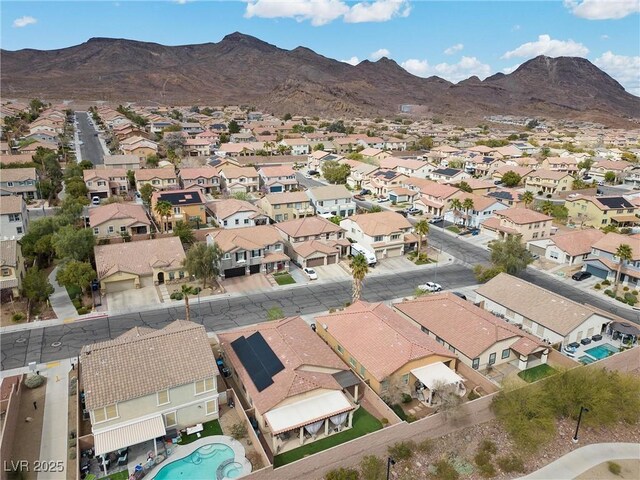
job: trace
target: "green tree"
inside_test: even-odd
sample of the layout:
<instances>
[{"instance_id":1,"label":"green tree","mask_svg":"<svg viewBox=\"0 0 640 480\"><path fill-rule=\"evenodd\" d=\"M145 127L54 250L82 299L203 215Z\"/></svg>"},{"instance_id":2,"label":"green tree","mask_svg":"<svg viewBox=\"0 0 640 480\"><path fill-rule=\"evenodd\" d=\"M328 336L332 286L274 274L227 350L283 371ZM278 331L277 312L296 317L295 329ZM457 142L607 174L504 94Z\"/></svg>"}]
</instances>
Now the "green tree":
<instances>
[{"instance_id":1,"label":"green tree","mask_svg":"<svg viewBox=\"0 0 640 480\"><path fill-rule=\"evenodd\" d=\"M501 180L504 185L508 187L514 187L520 184L520 183L522 179L520 175L510 170L504 173Z\"/></svg>"},{"instance_id":2,"label":"green tree","mask_svg":"<svg viewBox=\"0 0 640 480\"><path fill-rule=\"evenodd\" d=\"M53 235L51 243L56 253L57 258L64 260L74 260L83 261L90 260L93 254L93 250L95 243L95 239L91 230L86 228L78 229L71 225L67 225L62 227Z\"/></svg>"},{"instance_id":3,"label":"green tree","mask_svg":"<svg viewBox=\"0 0 640 480\"><path fill-rule=\"evenodd\" d=\"M343 218L341 216L337 215L329 218L330 221L335 224L339 226Z\"/></svg>"},{"instance_id":4,"label":"green tree","mask_svg":"<svg viewBox=\"0 0 640 480\"><path fill-rule=\"evenodd\" d=\"M521 196L521 200L525 206L525 208L529 208L527 207L534 201L534 197L533 192L529 191L525 191Z\"/></svg>"},{"instance_id":5,"label":"green tree","mask_svg":"<svg viewBox=\"0 0 640 480\"><path fill-rule=\"evenodd\" d=\"M347 130L344 124L344 121L340 120L332 123L327 127L327 131L332 132L343 133L347 133Z\"/></svg>"},{"instance_id":6,"label":"green tree","mask_svg":"<svg viewBox=\"0 0 640 480\"><path fill-rule=\"evenodd\" d=\"M364 480L385 480L386 476L386 466L383 460L378 457L374 455L367 455L362 458L360 462L360 470L362 474Z\"/></svg>"},{"instance_id":7,"label":"green tree","mask_svg":"<svg viewBox=\"0 0 640 480\"><path fill-rule=\"evenodd\" d=\"M362 292L362 285L365 277L369 270L368 263L364 255L358 254L351 259L350 266L352 273L353 284L352 295L352 302L354 303L360 299Z\"/></svg>"},{"instance_id":8,"label":"green tree","mask_svg":"<svg viewBox=\"0 0 640 480\"><path fill-rule=\"evenodd\" d=\"M433 138L429 136L424 136L419 139L416 143L416 147L423 150L428 150L432 149L434 144L433 142Z\"/></svg>"},{"instance_id":9,"label":"green tree","mask_svg":"<svg viewBox=\"0 0 640 480\"><path fill-rule=\"evenodd\" d=\"M185 317L186 321L191 321L190 310L189 299L189 295L193 295L197 292L195 288L189 285L183 284L180 291L182 293L185 303Z\"/></svg>"},{"instance_id":10,"label":"green tree","mask_svg":"<svg viewBox=\"0 0 640 480\"><path fill-rule=\"evenodd\" d=\"M588 186L585 181L580 178L574 178L572 182L572 190L579 190L587 188Z\"/></svg>"},{"instance_id":11,"label":"green tree","mask_svg":"<svg viewBox=\"0 0 640 480\"><path fill-rule=\"evenodd\" d=\"M605 233L620 233L618 227L612 224L610 224L603 227L602 226L601 231L603 231Z\"/></svg>"},{"instance_id":12,"label":"green tree","mask_svg":"<svg viewBox=\"0 0 640 480\"><path fill-rule=\"evenodd\" d=\"M65 193L70 196L75 198L82 197L86 197L88 195L89 191L85 183L82 178L78 177L73 177L72 179L67 181L65 185Z\"/></svg>"},{"instance_id":13,"label":"green tree","mask_svg":"<svg viewBox=\"0 0 640 480\"><path fill-rule=\"evenodd\" d=\"M331 160L323 163L322 171L325 179L329 182L333 184L345 184L346 180L350 173L350 166L347 164L341 164L336 161Z\"/></svg>"},{"instance_id":14,"label":"green tree","mask_svg":"<svg viewBox=\"0 0 640 480\"><path fill-rule=\"evenodd\" d=\"M153 187L149 183L145 183L140 189L140 195L145 205L150 205L152 196L154 191Z\"/></svg>"},{"instance_id":15,"label":"green tree","mask_svg":"<svg viewBox=\"0 0 640 480\"><path fill-rule=\"evenodd\" d=\"M209 280L218 276L220 272L220 260L223 254L217 244L211 245L207 245L203 243L197 243L188 250L184 261L184 265L188 272L196 278L202 280L203 284L203 288L207 288Z\"/></svg>"},{"instance_id":16,"label":"green tree","mask_svg":"<svg viewBox=\"0 0 640 480\"><path fill-rule=\"evenodd\" d=\"M505 271L500 267L485 267L481 265L475 265L473 269L475 275L479 283L485 283L499 274Z\"/></svg>"},{"instance_id":17,"label":"green tree","mask_svg":"<svg viewBox=\"0 0 640 480\"><path fill-rule=\"evenodd\" d=\"M162 231L165 232L168 230L168 218L171 214L173 209L172 205L169 201L163 200L159 200L156 204L154 208L155 213L159 216L163 225Z\"/></svg>"},{"instance_id":18,"label":"green tree","mask_svg":"<svg viewBox=\"0 0 640 480\"><path fill-rule=\"evenodd\" d=\"M588 171L594 163L592 159L588 158L586 158L578 163L577 165L580 170Z\"/></svg>"},{"instance_id":19,"label":"green tree","mask_svg":"<svg viewBox=\"0 0 640 480\"><path fill-rule=\"evenodd\" d=\"M45 106L45 103L39 99L37 98L33 98L29 103L29 107L31 114L36 118Z\"/></svg>"},{"instance_id":20,"label":"green tree","mask_svg":"<svg viewBox=\"0 0 640 480\"><path fill-rule=\"evenodd\" d=\"M173 227L173 235L179 237L182 244L186 246L195 243L195 236L192 227L188 224L190 223L180 220L175 223Z\"/></svg>"},{"instance_id":21,"label":"green tree","mask_svg":"<svg viewBox=\"0 0 640 480\"><path fill-rule=\"evenodd\" d=\"M62 285L67 286L74 286L78 287L84 291L88 289L91 283L97 276L95 271L89 263L72 260L63 264L59 269L56 276L56 280Z\"/></svg>"},{"instance_id":22,"label":"green tree","mask_svg":"<svg viewBox=\"0 0 640 480\"><path fill-rule=\"evenodd\" d=\"M234 192L231 196L231 198L233 198L237 200L248 201L250 198L249 194L247 192L241 191L237 191L239 192Z\"/></svg>"},{"instance_id":23,"label":"green tree","mask_svg":"<svg viewBox=\"0 0 640 480\"><path fill-rule=\"evenodd\" d=\"M522 243L519 235L509 235L505 240L495 240L489 243L489 248L491 252L491 261L494 266L502 269L507 273L514 275L525 269L533 260L531 253L527 250L525 245Z\"/></svg>"},{"instance_id":24,"label":"green tree","mask_svg":"<svg viewBox=\"0 0 640 480\"><path fill-rule=\"evenodd\" d=\"M83 171L85 170L89 170L94 168L93 163L89 160L82 160L82 161L78 163L78 165Z\"/></svg>"},{"instance_id":25,"label":"green tree","mask_svg":"<svg viewBox=\"0 0 640 480\"><path fill-rule=\"evenodd\" d=\"M29 301L29 310L31 307L32 302L37 302L46 301L50 295L54 293L54 288L50 283L44 271L39 270L37 267L33 267L28 269L22 282L22 288L23 294Z\"/></svg>"},{"instance_id":26,"label":"green tree","mask_svg":"<svg viewBox=\"0 0 640 480\"><path fill-rule=\"evenodd\" d=\"M621 274L622 266L633 259L633 250L629 244L623 243L618 246L616 250L616 257L618 258L618 262L615 283L616 294L618 290Z\"/></svg>"},{"instance_id":27,"label":"green tree","mask_svg":"<svg viewBox=\"0 0 640 480\"><path fill-rule=\"evenodd\" d=\"M541 208L542 213L546 215L552 215L554 211L554 203L548 200L544 202L543 203L540 208Z\"/></svg>"},{"instance_id":28,"label":"green tree","mask_svg":"<svg viewBox=\"0 0 640 480\"><path fill-rule=\"evenodd\" d=\"M379 205L372 205L370 209L369 208L369 213L375 213L382 212L382 207Z\"/></svg>"},{"instance_id":29,"label":"green tree","mask_svg":"<svg viewBox=\"0 0 640 480\"><path fill-rule=\"evenodd\" d=\"M128 170L127 173L127 177L130 189L131 188L135 188L135 172L132 170Z\"/></svg>"},{"instance_id":30,"label":"green tree","mask_svg":"<svg viewBox=\"0 0 640 480\"><path fill-rule=\"evenodd\" d=\"M421 252L423 239L428 233L429 231L429 223L424 219L417 222L414 226L414 230L418 237L418 254ZM426 238L425 240L425 247L426 245Z\"/></svg>"},{"instance_id":31,"label":"green tree","mask_svg":"<svg viewBox=\"0 0 640 480\"><path fill-rule=\"evenodd\" d=\"M473 211L474 207L474 203L473 199L468 197L463 200L462 204L462 208L464 208L466 216L466 220L465 221L468 226L469 218L469 211Z\"/></svg>"},{"instance_id":32,"label":"green tree","mask_svg":"<svg viewBox=\"0 0 640 480\"><path fill-rule=\"evenodd\" d=\"M615 173L611 171L607 171L604 175L604 181L608 183L612 184L616 181L616 177L617 178Z\"/></svg>"},{"instance_id":33,"label":"green tree","mask_svg":"<svg viewBox=\"0 0 640 480\"><path fill-rule=\"evenodd\" d=\"M455 221L455 223L457 223L457 219L460 217L462 208L463 208L462 203L458 198L455 198L451 200L450 205L450 209L453 210L454 217Z\"/></svg>"},{"instance_id":34,"label":"green tree","mask_svg":"<svg viewBox=\"0 0 640 480\"><path fill-rule=\"evenodd\" d=\"M322 143L318 143L313 147L313 151L321 151L325 149L325 145Z\"/></svg>"},{"instance_id":35,"label":"green tree","mask_svg":"<svg viewBox=\"0 0 640 480\"><path fill-rule=\"evenodd\" d=\"M233 120L231 120L228 125L228 130L229 134L235 134L240 132L240 127L237 121Z\"/></svg>"},{"instance_id":36,"label":"green tree","mask_svg":"<svg viewBox=\"0 0 640 480\"><path fill-rule=\"evenodd\" d=\"M159 164L159 158L157 154L152 154L147 156L146 161L146 165L150 167L157 167Z\"/></svg>"},{"instance_id":37,"label":"green tree","mask_svg":"<svg viewBox=\"0 0 640 480\"><path fill-rule=\"evenodd\" d=\"M287 113L283 116L283 120L286 121L288 121L292 119L292 117L291 113Z\"/></svg>"},{"instance_id":38,"label":"green tree","mask_svg":"<svg viewBox=\"0 0 640 480\"><path fill-rule=\"evenodd\" d=\"M472 187L466 181L462 181L455 185L455 186L460 189L460 190L468 193L472 193L473 191Z\"/></svg>"}]
</instances>

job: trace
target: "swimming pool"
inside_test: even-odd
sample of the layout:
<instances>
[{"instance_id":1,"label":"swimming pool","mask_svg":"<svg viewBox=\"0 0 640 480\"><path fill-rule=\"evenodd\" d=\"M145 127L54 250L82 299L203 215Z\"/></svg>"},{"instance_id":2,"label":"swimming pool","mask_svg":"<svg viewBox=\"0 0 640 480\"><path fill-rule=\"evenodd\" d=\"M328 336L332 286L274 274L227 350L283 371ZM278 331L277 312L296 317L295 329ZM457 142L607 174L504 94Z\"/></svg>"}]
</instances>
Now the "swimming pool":
<instances>
[{"instance_id":1,"label":"swimming pool","mask_svg":"<svg viewBox=\"0 0 640 480\"><path fill-rule=\"evenodd\" d=\"M619 352L619 349L612 345L607 343L588 349L584 353L598 360L609 357L613 353Z\"/></svg>"},{"instance_id":2,"label":"swimming pool","mask_svg":"<svg viewBox=\"0 0 640 480\"><path fill-rule=\"evenodd\" d=\"M582 364L587 365L596 361L594 358L584 355L586 356L582 356L578 359Z\"/></svg>"},{"instance_id":3,"label":"swimming pool","mask_svg":"<svg viewBox=\"0 0 640 480\"><path fill-rule=\"evenodd\" d=\"M198 448L189 455L181 459L173 461L161 468L155 476L153 480L220 480L224 478L235 478L239 477L242 471L242 465L235 461L235 454L232 448L224 444L218 443L213 443L204 445Z\"/></svg>"}]
</instances>

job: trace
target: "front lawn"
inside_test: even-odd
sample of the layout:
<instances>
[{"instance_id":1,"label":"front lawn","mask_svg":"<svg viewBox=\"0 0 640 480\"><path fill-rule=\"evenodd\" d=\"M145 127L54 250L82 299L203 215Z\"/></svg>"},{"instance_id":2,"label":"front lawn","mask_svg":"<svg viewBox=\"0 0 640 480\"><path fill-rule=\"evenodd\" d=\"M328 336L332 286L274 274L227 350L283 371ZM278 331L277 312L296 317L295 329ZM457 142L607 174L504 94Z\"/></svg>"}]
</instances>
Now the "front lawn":
<instances>
[{"instance_id":1,"label":"front lawn","mask_svg":"<svg viewBox=\"0 0 640 480\"><path fill-rule=\"evenodd\" d=\"M542 364L520 372L519 371L518 376L527 382L532 383L541 379L555 374L558 371L546 364Z\"/></svg>"},{"instance_id":2,"label":"front lawn","mask_svg":"<svg viewBox=\"0 0 640 480\"><path fill-rule=\"evenodd\" d=\"M288 273L283 273L281 274L275 274L273 275L275 280L278 284L279 285L285 285L292 284L296 283L292 276Z\"/></svg>"},{"instance_id":3,"label":"front lawn","mask_svg":"<svg viewBox=\"0 0 640 480\"><path fill-rule=\"evenodd\" d=\"M128 480L129 476L128 470L126 469L112 474L111 474L105 477L101 477L101 480Z\"/></svg>"},{"instance_id":4,"label":"front lawn","mask_svg":"<svg viewBox=\"0 0 640 480\"><path fill-rule=\"evenodd\" d=\"M196 436L199 434L182 435L177 444L184 445L191 443L199 438L208 436L217 435L224 435L218 420L213 420L203 424L204 431L200 432L199 431L200 437Z\"/></svg>"},{"instance_id":5,"label":"front lawn","mask_svg":"<svg viewBox=\"0 0 640 480\"><path fill-rule=\"evenodd\" d=\"M274 457L274 467L282 466L300 459L308 455L311 455L335 446L349 441L382 428L381 422L367 411L361 406L354 414L352 428L347 430L319 440L281 454Z\"/></svg>"},{"instance_id":6,"label":"front lawn","mask_svg":"<svg viewBox=\"0 0 640 480\"><path fill-rule=\"evenodd\" d=\"M451 225L451 226L446 227L447 230L452 232L456 234L460 234L461 230L456 226L455 225Z\"/></svg>"}]
</instances>

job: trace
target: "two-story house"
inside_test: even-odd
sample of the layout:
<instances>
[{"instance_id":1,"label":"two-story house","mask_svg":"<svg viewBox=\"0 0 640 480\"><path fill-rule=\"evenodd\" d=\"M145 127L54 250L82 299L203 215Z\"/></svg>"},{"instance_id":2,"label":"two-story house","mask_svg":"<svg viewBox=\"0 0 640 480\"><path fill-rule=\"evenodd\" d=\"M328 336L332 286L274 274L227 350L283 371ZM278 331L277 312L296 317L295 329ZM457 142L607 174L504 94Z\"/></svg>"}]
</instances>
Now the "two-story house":
<instances>
[{"instance_id":1,"label":"two-story house","mask_svg":"<svg viewBox=\"0 0 640 480\"><path fill-rule=\"evenodd\" d=\"M150 232L151 223L142 205L122 203L113 203L89 209L89 224L93 231L95 237L99 239L105 238L118 237L125 235L132 236L142 234L146 234Z\"/></svg>"},{"instance_id":2,"label":"two-story house","mask_svg":"<svg viewBox=\"0 0 640 480\"><path fill-rule=\"evenodd\" d=\"M516 235L520 237L522 242L525 243L532 240L546 238L550 236L553 217L525 208L517 208L495 211L495 217L489 218L480 224L482 232L488 235L501 239L505 238L512 235Z\"/></svg>"},{"instance_id":3,"label":"two-story house","mask_svg":"<svg viewBox=\"0 0 640 480\"><path fill-rule=\"evenodd\" d=\"M403 186L411 190L417 191L421 194L419 199L415 200L413 207L419 209L424 214L435 216L442 216L447 205L448 200L460 190L458 188L450 185L442 184L424 179L408 178Z\"/></svg>"},{"instance_id":4,"label":"two-story house","mask_svg":"<svg viewBox=\"0 0 640 480\"><path fill-rule=\"evenodd\" d=\"M205 138L186 138L185 143L184 150L191 156L207 156L211 154L211 141Z\"/></svg>"},{"instance_id":5,"label":"two-story house","mask_svg":"<svg viewBox=\"0 0 640 480\"><path fill-rule=\"evenodd\" d=\"M265 225L269 223L269 219L265 213L249 202L232 198L227 199L217 200L207 203L207 207L210 211L218 226L227 229L250 227L258 225Z\"/></svg>"},{"instance_id":6,"label":"two-story house","mask_svg":"<svg viewBox=\"0 0 640 480\"><path fill-rule=\"evenodd\" d=\"M3 237L19 239L27 232L29 220L27 208L23 197L15 195L2 195L0 198L0 232Z\"/></svg>"},{"instance_id":7,"label":"two-story house","mask_svg":"<svg viewBox=\"0 0 640 480\"><path fill-rule=\"evenodd\" d=\"M242 192L246 193L257 192L259 189L259 175L255 168L251 166L242 167L229 164L225 164L220 169L220 174L221 186L226 192L231 193Z\"/></svg>"},{"instance_id":8,"label":"two-story house","mask_svg":"<svg viewBox=\"0 0 640 480\"><path fill-rule=\"evenodd\" d=\"M424 178L428 178L433 170L435 170L435 166L423 160L408 158L402 158L390 156L380 161L380 168L394 170L409 177Z\"/></svg>"},{"instance_id":9,"label":"two-story house","mask_svg":"<svg viewBox=\"0 0 640 480\"><path fill-rule=\"evenodd\" d=\"M313 143L308 140L303 138L285 138L278 144L286 147L290 149L292 155L308 155L311 151L311 143Z\"/></svg>"},{"instance_id":10,"label":"two-story house","mask_svg":"<svg viewBox=\"0 0 640 480\"><path fill-rule=\"evenodd\" d=\"M144 184L149 184L156 190L167 190L178 189L179 187L178 179L174 168L154 168L150 169L140 169L135 171L136 190L139 192Z\"/></svg>"},{"instance_id":11,"label":"two-story house","mask_svg":"<svg viewBox=\"0 0 640 480\"><path fill-rule=\"evenodd\" d=\"M377 165L369 164L360 161L347 159L346 158L339 161L339 163L349 165L350 169L349 177L347 177L346 184L353 189L359 190L365 186L369 182L371 175L380 169Z\"/></svg>"},{"instance_id":12,"label":"two-story house","mask_svg":"<svg viewBox=\"0 0 640 480\"><path fill-rule=\"evenodd\" d=\"M633 289L637 289L640 284L640 234L631 235L631 236L614 233L608 233L591 245L591 253L584 262L586 266L586 271L592 273L594 276L614 282L616 278L620 260L616 254L618 247L623 244L630 245L632 252L632 257L630 261L624 261L621 268L620 281L622 285L627 286Z\"/></svg>"},{"instance_id":13,"label":"two-story house","mask_svg":"<svg viewBox=\"0 0 640 480\"><path fill-rule=\"evenodd\" d=\"M447 205L447 209L444 218L447 222L463 225L472 228L479 228L480 224L490 218L493 218L497 212L508 209L508 207L494 198L460 191L448 200ZM458 210L451 208L451 203L454 198L459 200L462 205L467 200L471 200L472 204L471 208L467 209L463 208Z\"/></svg>"},{"instance_id":14,"label":"two-story house","mask_svg":"<svg viewBox=\"0 0 640 480\"><path fill-rule=\"evenodd\" d=\"M268 193L279 193L293 190L298 188L299 184L294 169L289 165L276 165L272 166L261 166L259 170L260 185L263 190Z\"/></svg>"},{"instance_id":15,"label":"two-story house","mask_svg":"<svg viewBox=\"0 0 640 480\"><path fill-rule=\"evenodd\" d=\"M101 198L107 198L113 195L125 195L129 189L129 182L127 170L118 168L105 168L101 169L89 169L83 171L84 181L89 191L88 196L92 199L95 195Z\"/></svg>"},{"instance_id":16,"label":"two-story house","mask_svg":"<svg viewBox=\"0 0 640 480\"><path fill-rule=\"evenodd\" d=\"M598 197L579 195L565 199L565 206L568 211L568 216L569 220L582 226L589 226L597 228L601 228L607 225L612 225L620 227L632 226L640 224L640 219L637 214L640 214L640 208L632 203L623 196L604 196Z\"/></svg>"},{"instance_id":17,"label":"two-story house","mask_svg":"<svg viewBox=\"0 0 640 480\"><path fill-rule=\"evenodd\" d=\"M578 163L579 163L578 159L574 157L546 157L541 163L541 168L544 169L549 170L566 172L571 175L576 175L579 171Z\"/></svg>"},{"instance_id":18,"label":"two-story house","mask_svg":"<svg viewBox=\"0 0 640 480\"><path fill-rule=\"evenodd\" d=\"M20 297L21 286L25 273L24 259L22 255L20 243L15 239L4 239L0 241L0 293L8 292L12 299Z\"/></svg>"},{"instance_id":19,"label":"two-story house","mask_svg":"<svg viewBox=\"0 0 640 480\"><path fill-rule=\"evenodd\" d=\"M177 431L185 428L217 419L219 414L218 401L218 369L204 326L182 320L177 320L158 330L146 327L134 327L114 339L84 346L80 352L79 365L79 389L84 393L84 406L89 415L95 455L105 455L111 452L118 452L135 445L144 444L141 450L154 451L154 457L158 457L159 451L156 439L165 436L169 430Z\"/></svg>"},{"instance_id":20,"label":"two-story house","mask_svg":"<svg viewBox=\"0 0 640 480\"><path fill-rule=\"evenodd\" d=\"M157 153L158 147L157 143L148 139L138 136L134 136L121 141L119 147L123 154L134 155L138 157L141 161L145 161L146 158Z\"/></svg>"},{"instance_id":21,"label":"two-story house","mask_svg":"<svg viewBox=\"0 0 640 480\"><path fill-rule=\"evenodd\" d=\"M301 218L315 215L315 211L307 194L301 190L297 192L288 192L267 194L259 200L256 205L274 222L279 222Z\"/></svg>"},{"instance_id":22,"label":"two-story house","mask_svg":"<svg viewBox=\"0 0 640 480\"><path fill-rule=\"evenodd\" d=\"M414 229L412 224L404 217L398 213L389 211L379 212L355 215L341 221L340 225L346 232L347 237L364 246L376 254L377 259L400 256L416 247L419 238L413 233Z\"/></svg>"},{"instance_id":23,"label":"two-story house","mask_svg":"<svg viewBox=\"0 0 640 480\"><path fill-rule=\"evenodd\" d=\"M380 196L388 196L389 190L400 187L400 186L408 177L405 175L394 170L383 170L381 169L374 172L370 175L367 183L365 183L365 187L370 190L374 194Z\"/></svg>"},{"instance_id":24,"label":"two-story house","mask_svg":"<svg viewBox=\"0 0 640 480\"><path fill-rule=\"evenodd\" d=\"M207 223L206 200L201 190L183 190L159 191L154 192L151 199L151 212L155 219L158 225L166 225L166 229L170 231L177 221L193 222L199 225L204 225ZM161 201L171 203L171 214L167 217L162 218L156 210L156 205Z\"/></svg>"},{"instance_id":25,"label":"two-story house","mask_svg":"<svg viewBox=\"0 0 640 480\"><path fill-rule=\"evenodd\" d=\"M622 180L628 171L629 171L635 166L629 162L621 160L597 160L591 167L588 173L592 178L598 181L604 181L607 172L611 172L615 174L617 180Z\"/></svg>"},{"instance_id":26,"label":"two-story house","mask_svg":"<svg viewBox=\"0 0 640 480\"><path fill-rule=\"evenodd\" d=\"M351 193L344 185L329 185L309 188L306 192L311 201L311 203L315 209L317 215L327 218L338 216L345 218L355 214L356 210L356 205Z\"/></svg>"},{"instance_id":27,"label":"two-story house","mask_svg":"<svg viewBox=\"0 0 640 480\"><path fill-rule=\"evenodd\" d=\"M30 167L28 168L15 168L3 169L0 178L0 188L13 194L22 196L27 201L28 201L40 198L38 187L38 177L35 168Z\"/></svg>"},{"instance_id":28,"label":"two-story house","mask_svg":"<svg viewBox=\"0 0 640 480\"><path fill-rule=\"evenodd\" d=\"M135 155L130 155L118 154L116 155L105 155L103 158L105 168L112 168L128 170L136 170L140 168L140 158Z\"/></svg>"},{"instance_id":29,"label":"two-story house","mask_svg":"<svg viewBox=\"0 0 640 480\"><path fill-rule=\"evenodd\" d=\"M552 170L540 168L524 176L524 182L526 190L538 195L553 195L558 192L571 190L574 179L568 172L559 170Z\"/></svg>"},{"instance_id":30,"label":"two-story house","mask_svg":"<svg viewBox=\"0 0 640 480\"><path fill-rule=\"evenodd\" d=\"M207 234L206 240L208 245L218 245L222 252L219 268L221 279L260 273L264 274L289 270L289 258L284 252L284 242L278 231L272 225L262 225L260 226L232 229L220 229Z\"/></svg>"},{"instance_id":31,"label":"two-story house","mask_svg":"<svg viewBox=\"0 0 640 480\"><path fill-rule=\"evenodd\" d=\"M312 216L278 223L274 226L280 233L285 242L285 253L298 265L302 267L314 267L337 263L342 256L347 254L350 243L345 237L345 231L339 226L324 218L316 216Z\"/></svg>"},{"instance_id":32,"label":"two-story house","mask_svg":"<svg viewBox=\"0 0 640 480\"><path fill-rule=\"evenodd\" d=\"M196 188L201 190L207 194L212 194L220 192L220 176L217 168L213 167L202 167L200 168L181 168L179 172L179 176L183 184L183 189L192 189Z\"/></svg>"},{"instance_id":33,"label":"two-story house","mask_svg":"<svg viewBox=\"0 0 640 480\"><path fill-rule=\"evenodd\" d=\"M465 171L452 168L441 168L432 170L430 174L430 178L435 181L441 183L456 183L471 177L471 175Z\"/></svg>"}]
</instances>

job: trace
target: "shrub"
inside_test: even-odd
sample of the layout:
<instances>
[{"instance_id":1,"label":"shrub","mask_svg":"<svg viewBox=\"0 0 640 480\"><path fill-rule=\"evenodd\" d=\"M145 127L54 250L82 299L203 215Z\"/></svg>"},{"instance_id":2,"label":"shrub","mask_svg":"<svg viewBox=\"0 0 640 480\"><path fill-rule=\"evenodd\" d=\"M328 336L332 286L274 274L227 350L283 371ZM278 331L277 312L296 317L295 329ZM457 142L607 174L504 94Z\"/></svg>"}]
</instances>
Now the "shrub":
<instances>
[{"instance_id":1,"label":"shrub","mask_svg":"<svg viewBox=\"0 0 640 480\"><path fill-rule=\"evenodd\" d=\"M332 470L326 473L324 479L327 480L359 480L359 474L357 470L351 468L347 468L341 467L342 468Z\"/></svg>"},{"instance_id":2,"label":"shrub","mask_svg":"<svg viewBox=\"0 0 640 480\"><path fill-rule=\"evenodd\" d=\"M33 389L39 387L44 384L46 378L41 375L35 374L37 375L31 375L26 378L24 382L24 385L28 388Z\"/></svg>"},{"instance_id":3,"label":"shrub","mask_svg":"<svg viewBox=\"0 0 640 480\"><path fill-rule=\"evenodd\" d=\"M439 480L458 480L460 475L455 469L447 460L444 459L439 461L435 464L436 472L435 477Z\"/></svg>"},{"instance_id":4,"label":"shrub","mask_svg":"<svg viewBox=\"0 0 640 480\"><path fill-rule=\"evenodd\" d=\"M380 420L383 425L387 425L389 422L389 420L385 417L381 418Z\"/></svg>"},{"instance_id":5,"label":"shrub","mask_svg":"<svg viewBox=\"0 0 640 480\"><path fill-rule=\"evenodd\" d=\"M79 315L83 315L89 313L90 313L91 310L87 307L82 307L78 309L77 312Z\"/></svg>"},{"instance_id":6,"label":"shrub","mask_svg":"<svg viewBox=\"0 0 640 480\"><path fill-rule=\"evenodd\" d=\"M170 299L175 300L181 300L183 299L183 295L182 292L176 292L178 291L174 292L170 295Z\"/></svg>"},{"instance_id":7,"label":"shrub","mask_svg":"<svg viewBox=\"0 0 640 480\"><path fill-rule=\"evenodd\" d=\"M73 460L75 459L77 454L76 452L76 448L74 447L69 449L69 459Z\"/></svg>"},{"instance_id":8,"label":"shrub","mask_svg":"<svg viewBox=\"0 0 640 480\"><path fill-rule=\"evenodd\" d=\"M424 454L430 454L434 447L434 442L430 439L425 439L417 444L416 449L420 452Z\"/></svg>"},{"instance_id":9,"label":"shrub","mask_svg":"<svg viewBox=\"0 0 640 480\"><path fill-rule=\"evenodd\" d=\"M18 312L19 313L14 313L11 318L13 322L19 322L23 320L25 318L23 314Z\"/></svg>"},{"instance_id":10,"label":"shrub","mask_svg":"<svg viewBox=\"0 0 640 480\"><path fill-rule=\"evenodd\" d=\"M411 441L405 441L401 442L398 442L388 447L388 452L391 457L398 461L408 459L413 455L413 451L416 447L415 442Z\"/></svg>"},{"instance_id":11,"label":"shrub","mask_svg":"<svg viewBox=\"0 0 640 480\"><path fill-rule=\"evenodd\" d=\"M607 288L604 292L604 294L610 296L610 297L614 297L615 295L612 290L608 289Z\"/></svg>"},{"instance_id":12,"label":"shrub","mask_svg":"<svg viewBox=\"0 0 640 480\"><path fill-rule=\"evenodd\" d=\"M232 425L230 431L231 436L235 439L238 440L246 437L248 432L246 424L243 422L239 422Z\"/></svg>"},{"instance_id":13,"label":"shrub","mask_svg":"<svg viewBox=\"0 0 640 480\"><path fill-rule=\"evenodd\" d=\"M407 414L405 420L408 423L416 422L417 418L415 415L411 414Z\"/></svg>"},{"instance_id":14,"label":"shrub","mask_svg":"<svg viewBox=\"0 0 640 480\"><path fill-rule=\"evenodd\" d=\"M628 286L624 286L623 289L624 293L625 292L629 291L629 287Z\"/></svg>"},{"instance_id":15,"label":"shrub","mask_svg":"<svg viewBox=\"0 0 640 480\"><path fill-rule=\"evenodd\" d=\"M76 445L76 439L74 438L72 438L68 440L68 447L75 447Z\"/></svg>"},{"instance_id":16,"label":"shrub","mask_svg":"<svg viewBox=\"0 0 640 480\"><path fill-rule=\"evenodd\" d=\"M364 480L384 480L386 477L386 466L383 460L378 457L374 455L368 455L364 456L360 462L360 471Z\"/></svg>"},{"instance_id":17,"label":"shrub","mask_svg":"<svg viewBox=\"0 0 640 480\"><path fill-rule=\"evenodd\" d=\"M470 401L472 401L478 398L480 398L480 395L478 394L473 390L472 389L468 395L469 402Z\"/></svg>"},{"instance_id":18,"label":"shrub","mask_svg":"<svg viewBox=\"0 0 640 480\"><path fill-rule=\"evenodd\" d=\"M481 452L485 452L489 454L493 454L497 453L497 448L496 444L492 441L488 439L486 439L481 442L479 449Z\"/></svg>"},{"instance_id":19,"label":"shrub","mask_svg":"<svg viewBox=\"0 0 640 480\"><path fill-rule=\"evenodd\" d=\"M626 303L626 301L623 297L617 296L616 295L615 299L620 302Z\"/></svg>"},{"instance_id":20,"label":"shrub","mask_svg":"<svg viewBox=\"0 0 640 480\"><path fill-rule=\"evenodd\" d=\"M611 285L611 282L608 280L606 279L601 282L602 285L607 286Z\"/></svg>"},{"instance_id":21,"label":"shrub","mask_svg":"<svg viewBox=\"0 0 640 480\"><path fill-rule=\"evenodd\" d=\"M496 461L501 470L506 473L517 472L525 472L524 464L523 460L519 457L514 455L499 457Z\"/></svg>"},{"instance_id":22,"label":"shrub","mask_svg":"<svg viewBox=\"0 0 640 480\"><path fill-rule=\"evenodd\" d=\"M81 308L82 308L82 304L80 300L81 299L75 298L72 301L73 306L78 310Z\"/></svg>"},{"instance_id":23,"label":"shrub","mask_svg":"<svg viewBox=\"0 0 640 480\"><path fill-rule=\"evenodd\" d=\"M622 468L619 464L615 462L609 461L608 464L608 469L611 473L615 475L620 476Z\"/></svg>"},{"instance_id":24,"label":"shrub","mask_svg":"<svg viewBox=\"0 0 640 480\"><path fill-rule=\"evenodd\" d=\"M402 403L409 403L413 400L412 399L411 395L410 395L406 393L402 393Z\"/></svg>"},{"instance_id":25,"label":"shrub","mask_svg":"<svg viewBox=\"0 0 640 480\"><path fill-rule=\"evenodd\" d=\"M493 464L489 461L490 462L478 465L478 470L481 476L485 477L486 478L492 478L496 476L496 470Z\"/></svg>"},{"instance_id":26,"label":"shrub","mask_svg":"<svg viewBox=\"0 0 640 480\"><path fill-rule=\"evenodd\" d=\"M600 283L598 283L594 285L594 289L599 290L601 289L601 287Z\"/></svg>"}]
</instances>

